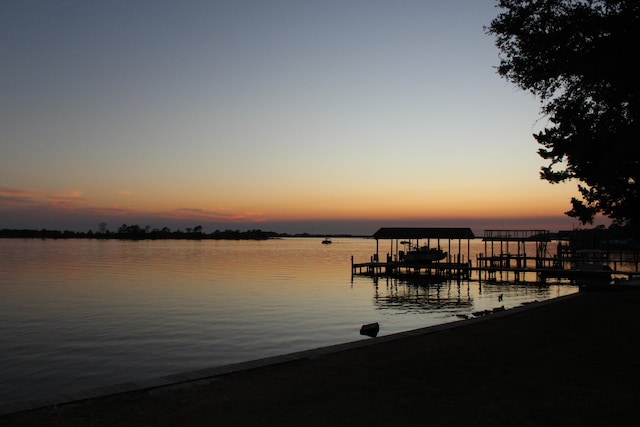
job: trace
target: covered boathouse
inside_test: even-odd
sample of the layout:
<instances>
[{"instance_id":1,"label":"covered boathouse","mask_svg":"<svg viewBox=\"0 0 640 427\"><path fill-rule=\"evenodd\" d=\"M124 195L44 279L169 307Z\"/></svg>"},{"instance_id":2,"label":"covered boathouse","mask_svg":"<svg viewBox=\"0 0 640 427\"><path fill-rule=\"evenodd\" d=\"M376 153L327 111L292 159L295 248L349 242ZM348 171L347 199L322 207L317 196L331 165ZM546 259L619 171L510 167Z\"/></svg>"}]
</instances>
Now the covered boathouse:
<instances>
[{"instance_id":1,"label":"covered boathouse","mask_svg":"<svg viewBox=\"0 0 640 427\"><path fill-rule=\"evenodd\" d=\"M413 227L382 227L371 236L376 240L376 251L369 262L354 264L352 258L352 273L372 275L383 274L394 274L402 272L410 272L419 273L422 269L429 274L437 274L445 272L451 274L454 270L459 275L463 270L468 272L470 257L470 241L475 238L471 228L435 228ZM385 242L382 242L383 248L381 249L381 241L389 241L388 251ZM384 258L379 255L382 249Z\"/></svg>"}]
</instances>

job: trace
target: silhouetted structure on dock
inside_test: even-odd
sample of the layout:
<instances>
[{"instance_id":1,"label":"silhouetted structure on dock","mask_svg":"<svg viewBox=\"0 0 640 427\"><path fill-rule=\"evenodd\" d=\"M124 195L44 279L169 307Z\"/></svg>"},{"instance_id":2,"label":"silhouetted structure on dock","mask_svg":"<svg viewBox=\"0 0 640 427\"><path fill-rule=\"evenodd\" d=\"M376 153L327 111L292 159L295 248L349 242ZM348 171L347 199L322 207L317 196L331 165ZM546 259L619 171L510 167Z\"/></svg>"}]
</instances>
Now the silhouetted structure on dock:
<instances>
[{"instance_id":1,"label":"silhouetted structure on dock","mask_svg":"<svg viewBox=\"0 0 640 427\"><path fill-rule=\"evenodd\" d=\"M461 277L469 274L470 264L470 241L475 238L471 228L403 228L385 227L378 230L373 236L376 241L376 251L369 262L355 264L352 256L352 274L376 275L414 275L423 273L430 275ZM390 245L385 261L380 261L380 240L388 240ZM466 251L466 258L463 253L462 241L465 241Z\"/></svg>"},{"instance_id":2,"label":"silhouetted structure on dock","mask_svg":"<svg viewBox=\"0 0 640 427\"><path fill-rule=\"evenodd\" d=\"M475 237L470 228L381 228L372 236L376 241L376 251L368 262L355 263L352 256L352 275L405 277L412 280L422 277L469 279L473 272L478 272L478 280L495 281L502 279L504 274L513 276L514 281L525 281L525 274L535 274L537 283L551 278L575 281L590 277L597 277L602 284L615 275L632 277L640 274L638 270L640 260L638 248L625 241L598 240L598 245L594 245L594 236L590 234L563 232L554 235L547 230L485 230L483 235L484 253L476 255L476 265L471 264L470 243ZM391 243L383 261L380 256L380 240L387 240ZM551 241L557 241L557 247L550 247ZM466 245L466 257L462 247ZM597 246L601 249L586 249Z\"/></svg>"},{"instance_id":3,"label":"silhouetted structure on dock","mask_svg":"<svg viewBox=\"0 0 640 427\"><path fill-rule=\"evenodd\" d=\"M530 269L536 271L543 269L558 268L555 264L557 260L548 253L548 245L552 239L552 234L547 230L485 230L483 238L485 250L483 254L477 255L476 266L479 272L484 274L484 280L495 280L498 272L510 271L514 273L516 282L520 280L520 274Z\"/></svg>"}]
</instances>

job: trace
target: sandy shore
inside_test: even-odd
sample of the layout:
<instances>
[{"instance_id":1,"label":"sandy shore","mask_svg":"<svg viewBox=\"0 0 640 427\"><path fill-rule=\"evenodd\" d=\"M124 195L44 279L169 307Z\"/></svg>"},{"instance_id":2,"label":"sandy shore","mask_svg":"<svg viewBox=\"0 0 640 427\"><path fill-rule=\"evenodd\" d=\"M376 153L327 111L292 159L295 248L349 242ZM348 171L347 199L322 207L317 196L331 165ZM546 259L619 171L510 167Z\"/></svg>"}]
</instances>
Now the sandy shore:
<instances>
[{"instance_id":1,"label":"sandy shore","mask_svg":"<svg viewBox=\"0 0 640 427\"><path fill-rule=\"evenodd\" d=\"M547 426L552 425L636 425L640 400L640 345L637 338L640 327L640 291L587 292L550 303L545 303L496 317L492 315L481 321L466 321L463 326L394 339L371 339L375 344L235 373L203 381L123 394L2 416L0 422L4 426L47 425L61 426L112 425L270 425L274 426L471 425Z\"/></svg>"}]
</instances>

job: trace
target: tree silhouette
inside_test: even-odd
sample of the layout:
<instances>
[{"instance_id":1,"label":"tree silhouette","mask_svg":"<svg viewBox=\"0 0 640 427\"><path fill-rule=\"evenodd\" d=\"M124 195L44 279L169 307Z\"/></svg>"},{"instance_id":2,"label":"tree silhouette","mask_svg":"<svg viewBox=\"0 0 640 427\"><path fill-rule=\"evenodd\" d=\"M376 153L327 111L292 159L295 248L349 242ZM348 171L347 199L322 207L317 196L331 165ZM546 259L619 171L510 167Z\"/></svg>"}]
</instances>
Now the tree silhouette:
<instances>
[{"instance_id":1,"label":"tree silhouette","mask_svg":"<svg viewBox=\"0 0 640 427\"><path fill-rule=\"evenodd\" d=\"M99 233L102 234L106 234L107 232L107 224L106 222L102 222L98 224L99 229Z\"/></svg>"},{"instance_id":2,"label":"tree silhouette","mask_svg":"<svg viewBox=\"0 0 640 427\"><path fill-rule=\"evenodd\" d=\"M196 240L207 239L218 240L222 239L241 240L266 240L271 238L280 237L278 233L269 231L255 230L242 231L238 230L227 230L222 232L218 230L210 234L206 234L200 225L195 227L186 233L180 230L172 231L167 227L151 229L151 226L142 227L138 225L131 225L123 224L113 233L106 229L104 233L85 232L49 230L44 229L40 230L22 229L17 230L7 229L0 229L0 238L62 238L66 239L75 238L123 239L130 240L178 239L185 239Z\"/></svg>"},{"instance_id":3,"label":"tree silhouette","mask_svg":"<svg viewBox=\"0 0 640 427\"><path fill-rule=\"evenodd\" d=\"M583 224L592 223L595 215L601 213L611 218L619 225L638 225L640 217L640 120L640 86L637 43L640 38L640 2L636 0L499 0L499 7L505 9L491 23L486 32L494 36L501 55L498 73L522 89L529 91L541 100L541 112L548 117L549 125L534 136L541 147L537 153L550 164L541 168L541 178L553 183L574 179L579 181L578 188L582 199L572 198L572 209L565 214L579 219Z\"/></svg>"}]
</instances>

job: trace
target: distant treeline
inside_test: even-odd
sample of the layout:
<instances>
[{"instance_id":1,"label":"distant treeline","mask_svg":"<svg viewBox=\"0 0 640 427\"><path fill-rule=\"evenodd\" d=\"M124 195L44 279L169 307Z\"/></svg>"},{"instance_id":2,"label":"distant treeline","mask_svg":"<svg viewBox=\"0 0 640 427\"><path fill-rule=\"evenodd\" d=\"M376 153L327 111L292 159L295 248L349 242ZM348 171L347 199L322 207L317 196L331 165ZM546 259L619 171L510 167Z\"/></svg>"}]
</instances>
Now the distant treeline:
<instances>
[{"instance_id":1,"label":"distant treeline","mask_svg":"<svg viewBox=\"0 0 640 427\"><path fill-rule=\"evenodd\" d=\"M283 236L278 233L256 229L245 231L235 230L215 231L207 234L203 231L202 226L173 231L166 227L161 229L124 224L115 232L102 228L96 232L90 230L86 232L50 230L44 229L40 230L22 229L0 229L0 238L31 238L54 239L69 239L80 238L103 239L148 240L160 239L219 240L264 240Z\"/></svg>"}]
</instances>

